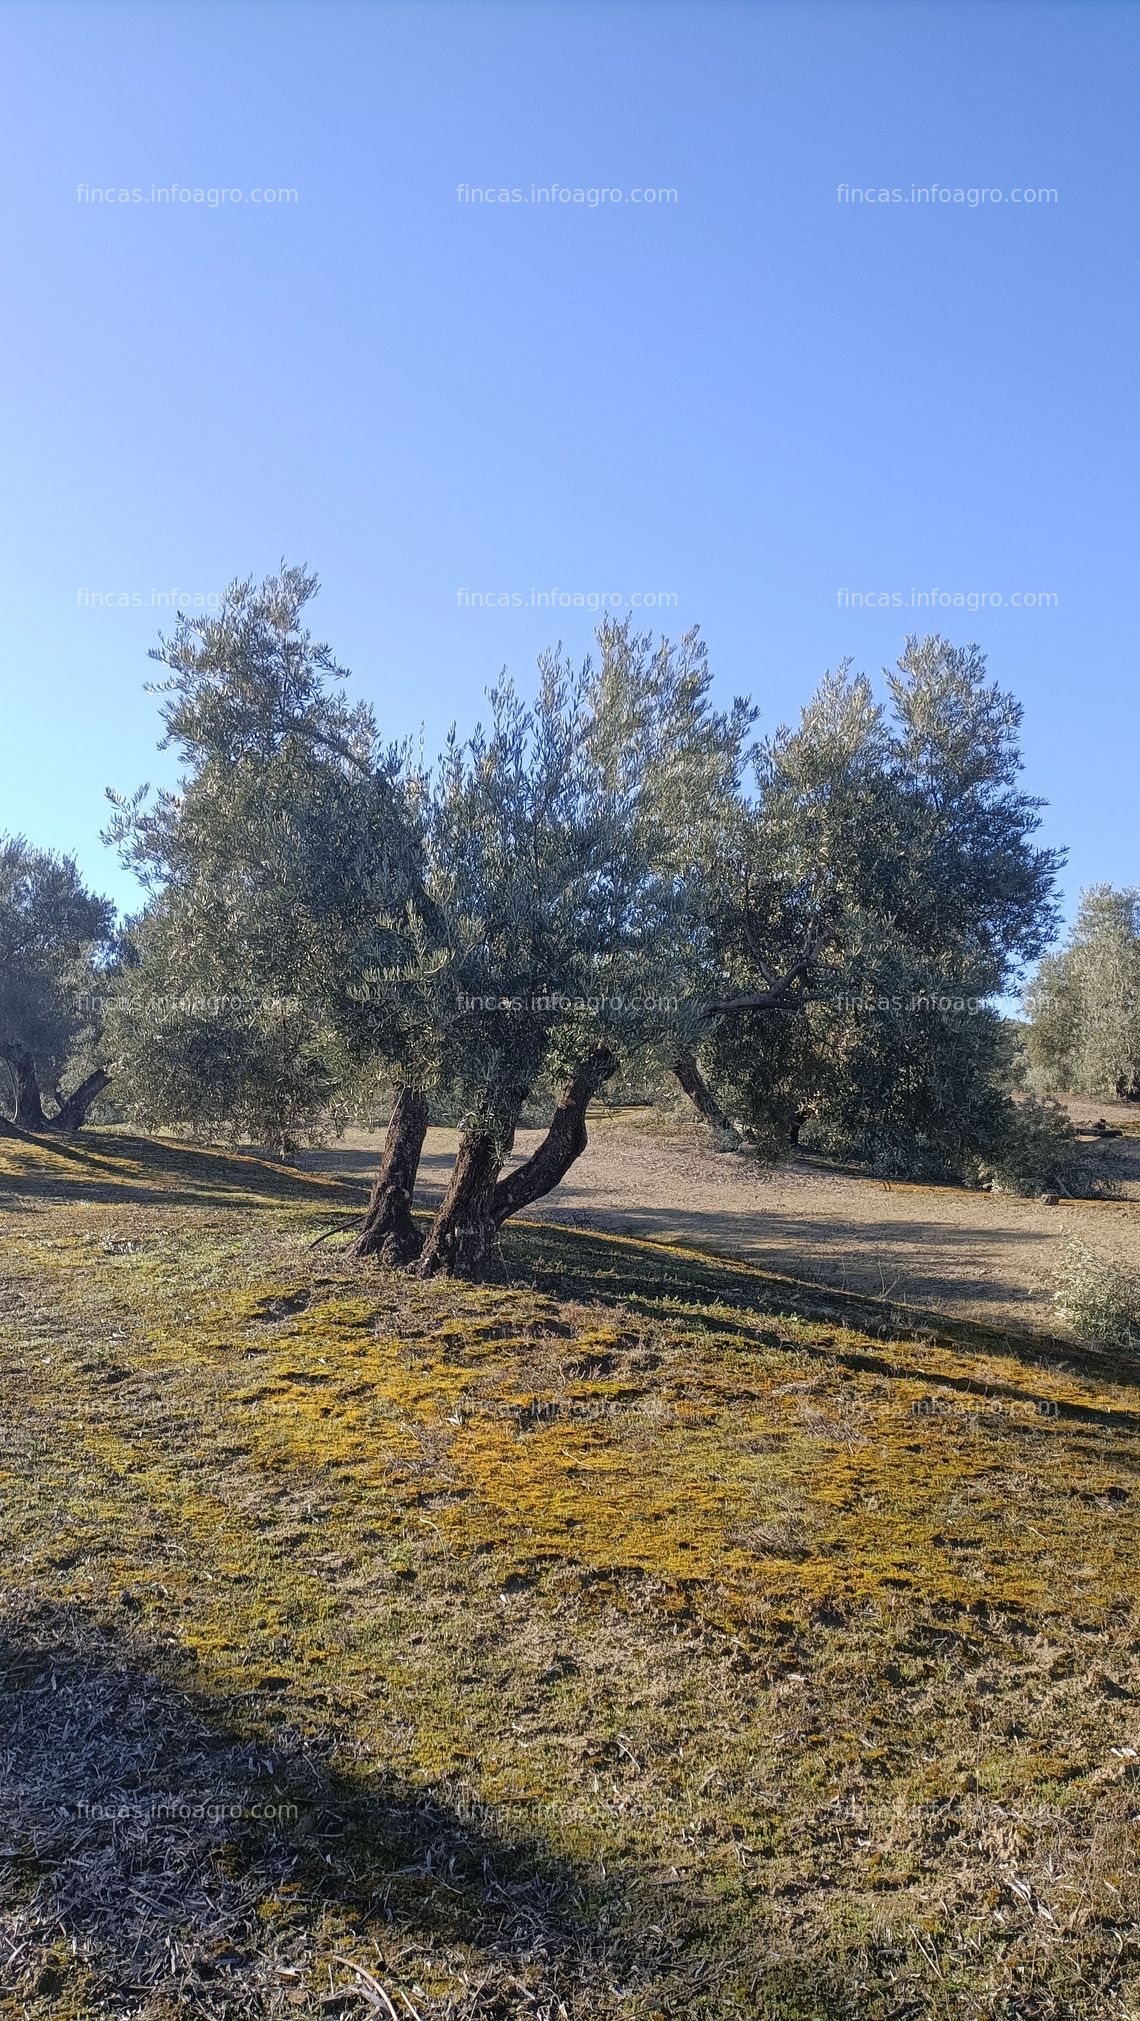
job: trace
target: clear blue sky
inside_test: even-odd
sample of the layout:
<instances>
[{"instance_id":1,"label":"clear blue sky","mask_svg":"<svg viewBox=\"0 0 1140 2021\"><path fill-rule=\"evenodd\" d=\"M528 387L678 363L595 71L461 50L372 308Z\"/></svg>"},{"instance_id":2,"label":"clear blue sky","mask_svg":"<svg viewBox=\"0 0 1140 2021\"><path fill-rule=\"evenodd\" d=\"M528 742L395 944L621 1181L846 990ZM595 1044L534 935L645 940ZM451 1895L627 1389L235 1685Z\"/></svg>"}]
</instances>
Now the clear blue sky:
<instances>
[{"instance_id":1,"label":"clear blue sky","mask_svg":"<svg viewBox=\"0 0 1140 2021\"><path fill-rule=\"evenodd\" d=\"M1140 8L1123 4L844 4L589 0L119 4L35 2L6 8L2 231L9 281L6 325L0 825L75 852L94 882L128 900L133 890L98 841L105 787L161 777L145 650L170 620L151 593L214 596L232 577L303 559L323 576L318 622L393 736L424 723L433 750L452 717L468 723L504 662L526 682L544 643L585 653L596 620L586 608L479 607L459 594L669 595L647 623L704 629L723 694L753 692L771 729L844 654L874 674L914 628L979 642L1025 705L1028 782L1051 801L1047 835L1072 849L1067 885L1136 879L1137 679L1132 596L1137 550L1137 104ZM457 189L621 189L624 203L473 203ZM854 607L839 592L908 596L915 589L1004 599L998 609ZM840 202L837 188L1001 190L1003 202ZM97 202L78 189L241 189L244 202ZM676 190L676 202L633 203L644 188ZM295 189L296 202L255 203L263 189ZM1024 189L1056 189L1056 202L1014 202Z\"/></svg>"}]
</instances>

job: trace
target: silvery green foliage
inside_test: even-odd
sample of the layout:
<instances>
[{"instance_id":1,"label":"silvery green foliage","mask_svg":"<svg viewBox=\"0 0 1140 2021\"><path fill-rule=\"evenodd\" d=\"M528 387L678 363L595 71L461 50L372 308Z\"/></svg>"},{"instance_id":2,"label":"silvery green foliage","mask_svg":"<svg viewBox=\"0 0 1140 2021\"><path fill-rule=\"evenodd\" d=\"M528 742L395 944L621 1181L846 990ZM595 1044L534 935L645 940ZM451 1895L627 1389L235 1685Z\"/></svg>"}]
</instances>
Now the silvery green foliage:
<instances>
[{"instance_id":1,"label":"silvery green foliage","mask_svg":"<svg viewBox=\"0 0 1140 2021\"><path fill-rule=\"evenodd\" d=\"M202 1137L246 1138L282 1153L324 1134L326 1114L338 1084L338 1060L333 1035L309 999L279 993L267 968L254 966L239 923L232 920L217 939L196 938L192 904L185 893L178 902L157 901L127 935L108 1010L107 1037L117 1054L116 1089L128 1119L147 1129L179 1125Z\"/></svg>"},{"instance_id":2,"label":"silvery green foliage","mask_svg":"<svg viewBox=\"0 0 1140 2021\"><path fill-rule=\"evenodd\" d=\"M987 679L984 655L932 637L909 640L895 671L886 675L891 711L875 704L869 682L843 667L823 682L795 730L782 730L762 748L759 767L761 844L786 890L813 893L838 926L851 920L856 939L868 944L867 922L890 922L896 942L914 947L929 961L957 964L967 994L988 996L1006 988L1020 965L1041 955L1055 928L1054 880L1060 857L1033 844L1042 802L1019 789L1021 705Z\"/></svg>"},{"instance_id":3,"label":"silvery green foliage","mask_svg":"<svg viewBox=\"0 0 1140 2021\"><path fill-rule=\"evenodd\" d=\"M626 1053L649 1052L666 1066L682 1051L691 1050L707 1033L706 1000L725 985L726 894L738 883L747 848L749 813L744 786L757 710L741 697L726 710L714 708L707 651L695 628L676 643L635 632L629 622L606 622L598 632L599 664L590 670L591 748L606 788L616 796L629 843L625 860L627 884L618 913L627 930L623 946L626 995L646 1005L627 1040ZM622 1033L607 1034L619 1051Z\"/></svg>"},{"instance_id":4,"label":"silvery green foliage","mask_svg":"<svg viewBox=\"0 0 1140 2021\"><path fill-rule=\"evenodd\" d=\"M111 833L153 893L125 968L116 1030L139 1114L213 1123L224 1112L251 1133L301 1133L333 1096L343 1106L355 1078L380 1073L431 1093L503 1145L534 1090L563 1079L599 1045L630 1074L658 1073L698 1044L731 1052L728 1029L749 1030L837 1135L891 1155L904 1138L937 1161L977 1147L1001 1110L999 1024L992 1013L914 1023L837 1007L841 994L927 990L984 998L1047 942L1055 858L1031 847L1037 804L1016 789L1018 706L986 681L980 654L913 639L890 683L890 717L846 666L825 681L799 723L752 751L753 708L715 709L705 649L695 631L671 643L608 621L583 668L548 654L530 702L505 678L489 693L487 724L451 741L434 771L379 743L371 713L339 692L343 671L301 622L316 579L288 568L265 584L235 583L217 617L182 621L160 648L164 728L187 768L177 792L118 803ZM777 1019L806 1015L809 1044L751 1012L783 975ZM202 998L237 999L241 1014L201 1014ZM174 1000L176 1018L145 1008Z\"/></svg>"},{"instance_id":5,"label":"silvery green foliage","mask_svg":"<svg viewBox=\"0 0 1140 2021\"><path fill-rule=\"evenodd\" d=\"M1083 893L1076 923L1063 950L1044 959L1025 997L1030 1021L1026 1048L1031 1066L1054 1087L1101 1098L1140 1099L1140 888L1115 889L1102 884Z\"/></svg>"},{"instance_id":6,"label":"silvery green foliage","mask_svg":"<svg viewBox=\"0 0 1140 2021\"><path fill-rule=\"evenodd\" d=\"M1055 1300L1060 1316L1067 1321L1078 1338L1104 1347L1131 1350L1140 1349L1140 1275L1091 1252L1076 1240L1069 1242Z\"/></svg>"},{"instance_id":7,"label":"silvery green foliage","mask_svg":"<svg viewBox=\"0 0 1140 2021\"><path fill-rule=\"evenodd\" d=\"M33 847L23 837L0 836L0 1045L23 1045L32 1056L41 1088L48 1093L91 1066L99 1031L102 963L110 951L113 934L113 909L109 901L88 891L73 859ZM0 1072L0 1099L8 1109L6 1075Z\"/></svg>"},{"instance_id":8,"label":"silvery green foliage","mask_svg":"<svg viewBox=\"0 0 1140 2021\"><path fill-rule=\"evenodd\" d=\"M600 1043L627 1065L675 1055L678 1024L691 1010L708 963L707 939L716 883L714 849L738 824L743 742L752 716L742 704L725 716L710 708L707 658L695 632L673 645L634 632L629 622L601 626L596 657L577 670L557 654L543 656L535 700L527 703L505 677L488 695L489 721L464 742L455 733L435 774L417 782L423 845L423 888L398 922L398 960L370 964L361 995L380 1044L414 1084L439 1090L474 1125L504 1143L535 1084L561 1081Z\"/></svg>"},{"instance_id":9,"label":"silvery green foliage","mask_svg":"<svg viewBox=\"0 0 1140 2021\"><path fill-rule=\"evenodd\" d=\"M369 710L348 704L335 687L344 672L304 626L301 613L318 584L301 569L285 569L263 584L234 583L216 617L180 620L174 637L155 651L170 677L159 685L166 744L174 744L186 768L176 791L118 800L109 833L152 894L118 975L111 1022L130 1111L147 1124L185 1123L206 1131L228 1128L282 1148L317 1129L331 1098L354 1068L344 1031L362 922L407 893L414 842L405 815L399 756L380 747Z\"/></svg>"},{"instance_id":10,"label":"silvery green foliage","mask_svg":"<svg viewBox=\"0 0 1140 2021\"><path fill-rule=\"evenodd\" d=\"M995 1152L1010 1121L1013 1068L1008 1032L991 1001L1044 946L1054 929L1056 854L1035 845L1040 803L1019 789L1019 704L987 680L983 655L936 638L911 639L887 684L888 706L877 704L870 683L844 665L824 680L796 726L782 729L759 748L746 887L740 879L736 909L726 897L724 958L743 982L757 936L782 960L793 955L812 912L824 921L824 937L804 999L802 1028L791 1029L787 1014L722 1022L708 1046L709 1063L736 1112L758 1124L794 1119L818 1147L917 1175L963 1174L978 1156Z\"/></svg>"}]
</instances>

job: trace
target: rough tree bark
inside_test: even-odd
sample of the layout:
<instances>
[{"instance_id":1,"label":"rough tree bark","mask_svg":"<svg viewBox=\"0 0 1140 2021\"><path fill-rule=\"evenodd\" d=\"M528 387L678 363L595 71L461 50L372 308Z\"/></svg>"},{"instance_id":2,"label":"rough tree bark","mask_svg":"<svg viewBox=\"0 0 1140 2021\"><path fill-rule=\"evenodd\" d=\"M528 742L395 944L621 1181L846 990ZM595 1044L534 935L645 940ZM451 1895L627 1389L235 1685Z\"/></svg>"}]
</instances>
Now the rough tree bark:
<instances>
[{"instance_id":1,"label":"rough tree bark","mask_svg":"<svg viewBox=\"0 0 1140 2021\"><path fill-rule=\"evenodd\" d=\"M492 1200L492 1219L497 1226L557 1186L587 1145L586 1111L590 1100L615 1070L618 1063L606 1045L599 1044L561 1089L547 1134L528 1159L495 1185Z\"/></svg>"},{"instance_id":2,"label":"rough tree bark","mask_svg":"<svg viewBox=\"0 0 1140 2021\"><path fill-rule=\"evenodd\" d=\"M49 1130L67 1133L78 1131L85 1122L90 1109L99 1096L110 1083L111 1076L104 1068L97 1068L61 1103L57 1114L50 1119L46 1126Z\"/></svg>"},{"instance_id":3,"label":"rough tree bark","mask_svg":"<svg viewBox=\"0 0 1140 2021\"><path fill-rule=\"evenodd\" d=\"M449 1184L420 1258L418 1274L424 1277L443 1275L476 1279L486 1275L492 1264L497 1233L503 1222L557 1186L588 1142L585 1118L588 1102L616 1068L617 1061L606 1046L600 1043L572 1074L559 1093L549 1130L529 1158L503 1179L499 1179L505 1148L486 1133L464 1132Z\"/></svg>"},{"instance_id":4,"label":"rough tree bark","mask_svg":"<svg viewBox=\"0 0 1140 2021\"><path fill-rule=\"evenodd\" d=\"M46 1128L47 1120L43 1112L39 1086L34 1060L28 1049L17 1041L9 1041L0 1048L0 1054L11 1069L16 1096L16 1123L21 1129L38 1132Z\"/></svg>"},{"instance_id":5,"label":"rough tree bark","mask_svg":"<svg viewBox=\"0 0 1140 2021\"><path fill-rule=\"evenodd\" d=\"M440 1275L477 1279L486 1275L492 1261L497 1230L503 1220L556 1185L585 1145L585 1109L592 1091L581 1078L590 1063L583 1063L564 1089L547 1136L529 1161L501 1182L499 1176L510 1137L505 1146L484 1131L464 1131L449 1182L419 1259L416 1274L425 1278ZM760 963L767 987L703 1005L703 1017L797 1005L803 998L789 994L810 969L819 945L819 930L813 929L804 951L781 977ZM674 1066L678 1079L709 1121L732 1134L743 1149L743 1140L715 1101L692 1055L685 1055ZM590 1058L593 1063L607 1050L600 1046Z\"/></svg>"},{"instance_id":6,"label":"rough tree bark","mask_svg":"<svg viewBox=\"0 0 1140 2021\"><path fill-rule=\"evenodd\" d=\"M417 1267L417 1275L426 1278L441 1275L476 1280L486 1275L492 1259L496 1229L492 1203L504 1153L503 1148L491 1135L474 1129L462 1132L457 1156L445 1194L432 1224Z\"/></svg>"},{"instance_id":7,"label":"rough tree bark","mask_svg":"<svg viewBox=\"0 0 1140 2021\"><path fill-rule=\"evenodd\" d=\"M0 1048L0 1062L7 1076L10 1087L10 1097L12 1108L12 1121L0 1109L0 1134L16 1134L14 1118L18 1102L18 1095L15 1074L2 1048Z\"/></svg>"},{"instance_id":8,"label":"rough tree bark","mask_svg":"<svg viewBox=\"0 0 1140 2021\"><path fill-rule=\"evenodd\" d=\"M423 1246L423 1238L413 1220L411 1209L418 1167L429 1118L427 1095L404 1086L398 1092L386 1136L384 1152L362 1227L349 1253L356 1259L375 1259L385 1267L398 1267L416 1260Z\"/></svg>"},{"instance_id":9,"label":"rough tree bark","mask_svg":"<svg viewBox=\"0 0 1140 2021\"><path fill-rule=\"evenodd\" d=\"M694 1056L683 1055L674 1063L673 1072L684 1093L691 1099L702 1119L720 1132L731 1137L741 1149L745 1141L735 1125L720 1106L704 1078Z\"/></svg>"}]
</instances>

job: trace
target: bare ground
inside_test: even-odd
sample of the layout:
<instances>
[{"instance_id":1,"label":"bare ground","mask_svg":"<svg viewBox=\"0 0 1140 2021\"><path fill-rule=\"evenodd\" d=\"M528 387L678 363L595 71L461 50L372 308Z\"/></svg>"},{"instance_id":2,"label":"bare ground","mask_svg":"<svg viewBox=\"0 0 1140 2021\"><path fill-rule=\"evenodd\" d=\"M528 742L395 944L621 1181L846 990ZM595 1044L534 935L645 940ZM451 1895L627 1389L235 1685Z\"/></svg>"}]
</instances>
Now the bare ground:
<instances>
[{"instance_id":1,"label":"bare ground","mask_svg":"<svg viewBox=\"0 0 1140 2021\"><path fill-rule=\"evenodd\" d=\"M1131 1134L1087 1144L1087 1157L1122 1186L1120 1201L1064 1201L1055 1206L1011 1196L877 1179L802 1156L779 1168L763 1167L749 1156L716 1152L697 1128L667 1132L646 1113L602 1115L591 1121L589 1146L557 1192L529 1211L532 1217L686 1244L707 1252L747 1258L777 1273L990 1324L1062 1332L1052 1300L1064 1243L1075 1235L1092 1250L1140 1270L1140 1140L1135 1107L1069 1101L1072 1120L1083 1131L1099 1117ZM372 1174L383 1141L379 1135L353 1133L304 1163L360 1180ZM416 1205L431 1207L440 1197L454 1155L456 1132L433 1128L425 1146ZM520 1131L515 1158L527 1157L542 1133Z\"/></svg>"}]
</instances>

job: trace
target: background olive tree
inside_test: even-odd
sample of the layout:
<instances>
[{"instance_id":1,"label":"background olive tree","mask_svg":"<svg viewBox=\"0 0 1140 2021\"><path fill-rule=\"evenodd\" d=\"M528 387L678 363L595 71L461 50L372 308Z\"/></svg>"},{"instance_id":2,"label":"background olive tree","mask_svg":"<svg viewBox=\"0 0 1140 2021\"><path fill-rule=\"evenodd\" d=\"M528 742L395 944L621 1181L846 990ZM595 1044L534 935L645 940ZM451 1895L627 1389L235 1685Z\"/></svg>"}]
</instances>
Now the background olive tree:
<instances>
[{"instance_id":1,"label":"background olive tree","mask_svg":"<svg viewBox=\"0 0 1140 2021\"><path fill-rule=\"evenodd\" d=\"M33 847L21 836L0 836L0 1111L30 1130L78 1127L109 1078L99 1059L105 962L111 953L114 929L113 906L87 888L73 859Z\"/></svg>"},{"instance_id":2,"label":"background olive tree","mask_svg":"<svg viewBox=\"0 0 1140 2021\"><path fill-rule=\"evenodd\" d=\"M1037 845L1041 803L1019 787L1021 706L987 677L982 654L935 637L910 640L887 684L888 704L876 703L869 681L844 667L824 680L794 728L781 729L759 750L752 830L751 898L756 928L778 941L795 919L818 908L828 927L796 1020L722 1019L706 1050L711 1079L763 1138L806 1131L818 1148L916 1174L961 1176L996 1151L1017 1118L1010 1098L1014 1072L1008 1025L995 1001L1047 945L1055 930L1057 853Z\"/></svg>"},{"instance_id":3,"label":"background olive tree","mask_svg":"<svg viewBox=\"0 0 1140 2021\"><path fill-rule=\"evenodd\" d=\"M1063 949L1045 957L1027 992L1027 1055L1035 1077L1050 1088L1101 1098L1140 1101L1140 889L1101 885L1083 892L1077 919Z\"/></svg>"}]
</instances>

